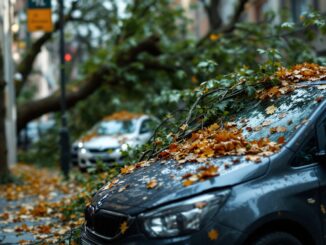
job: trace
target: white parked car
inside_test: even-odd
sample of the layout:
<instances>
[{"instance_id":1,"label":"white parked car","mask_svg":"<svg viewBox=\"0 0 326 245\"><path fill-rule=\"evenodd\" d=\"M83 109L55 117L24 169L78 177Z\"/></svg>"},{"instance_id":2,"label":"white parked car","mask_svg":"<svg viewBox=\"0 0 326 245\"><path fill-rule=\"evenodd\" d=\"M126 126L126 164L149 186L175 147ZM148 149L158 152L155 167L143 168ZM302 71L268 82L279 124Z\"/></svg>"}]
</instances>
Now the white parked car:
<instances>
[{"instance_id":1,"label":"white parked car","mask_svg":"<svg viewBox=\"0 0 326 245\"><path fill-rule=\"evenodd\" d=\"M85 136L73 144L73 151L77 156L78 166L82 171L89 167L94 166L99 161L100 161L109 165L121 162L122 156L122 151L126 151L129 147L131 148L145 144L149 140L152 135L154 126L158 122L155 118L145 115L139 115L132 118L124 119L111 119L110 117L101 121Z\"/></svg>"}]
</instances>

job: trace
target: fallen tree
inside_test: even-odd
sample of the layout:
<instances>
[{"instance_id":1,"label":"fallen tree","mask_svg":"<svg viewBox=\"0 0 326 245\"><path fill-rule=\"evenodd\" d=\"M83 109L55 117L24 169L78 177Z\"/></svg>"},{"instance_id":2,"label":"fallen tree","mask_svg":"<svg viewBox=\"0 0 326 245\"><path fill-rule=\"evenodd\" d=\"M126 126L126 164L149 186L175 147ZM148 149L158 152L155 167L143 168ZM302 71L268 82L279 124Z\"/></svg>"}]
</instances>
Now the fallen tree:
<instances>
[{"instance_id":1,"label":"fallen tree","mask_svg":"<svg viewBox=\"0 0 326 245\"><path fill-rule=\"evenodd\" d=\"M104 83L108 86L119 86L119 80L115 78L115 74L109 66L105 65L101 65L83 81L76 87L70 88L67 93L67 107L68 109L74 106L79 101L84 99L93 93ZM25 127L28 122L50 112L55 112L60 110L60 96L59 92L57 92L45 98L28 102L20 106L18 109L17 130L19 131ZM151 36L134 47L123 53L117 55L117 64L121 66L127 66L136 60L138 55L142 53L147 53L153 55L157 55L161 52L158 47L159 38L155 36Z\"/></svg>"}]
</instances>

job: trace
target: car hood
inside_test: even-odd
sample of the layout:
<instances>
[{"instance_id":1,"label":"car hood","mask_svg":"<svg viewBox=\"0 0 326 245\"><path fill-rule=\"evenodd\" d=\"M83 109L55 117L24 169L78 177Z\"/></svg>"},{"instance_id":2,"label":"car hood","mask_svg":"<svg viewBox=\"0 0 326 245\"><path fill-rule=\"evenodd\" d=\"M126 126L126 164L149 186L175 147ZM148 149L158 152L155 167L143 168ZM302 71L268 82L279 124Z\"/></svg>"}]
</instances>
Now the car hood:
<instances>
[{"instance_id":1,"label":"car hood","mask_svg":"<svg viewBox=\"0 0 326 245\"><path fill-rule=\"evenodd\" d=\"M121 145L128 142L129 141L133 139L132 135L121 135L117 136L96 136L90 139L89 141L85 142L84 143L84 147L87 148L117 148Z\"/></svg>"},{"instance_id":2,"label":"car hood","mask_svg":"<svg viewBox=\"0 0 326 245\"><path fill-rule=\"evenodd\" d=\"M125 175L118 176L119 181L112 185L106 185L99 190L93 198L92 205L96 210L100 209L104 209L132 215L142 212L148 209L180 199L198 194L213 189L223 188L237 184L261 176L267 171L269 164L269 157L261 158L261 163L256 163L249 161L244 157L224 157L210 160L209 161L211 165L219 166L219 176L213 177L204 181L185 187L183 185L183 181L182 176L189 173L195 173L200 166L204 166L207 162L199 163L188 163L178 164L175 160L164 161L160 161L153 163L149 166L137 169L133 173ZM154 178L157 180L157 186L152 189L147 189L147 183ZM225 168L225 163L231 163L229 167Z\"/></svg>"}]
</instances>

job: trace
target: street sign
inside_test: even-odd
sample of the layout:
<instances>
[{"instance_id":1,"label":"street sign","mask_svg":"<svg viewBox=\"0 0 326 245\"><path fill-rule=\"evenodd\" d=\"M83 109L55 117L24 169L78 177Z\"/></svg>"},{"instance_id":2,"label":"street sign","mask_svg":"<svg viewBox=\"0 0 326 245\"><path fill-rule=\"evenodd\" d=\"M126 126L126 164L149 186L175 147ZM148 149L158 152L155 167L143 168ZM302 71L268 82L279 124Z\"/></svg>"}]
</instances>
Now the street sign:
<instances>
[{"instance_id":1,"label":"street sign","mask_svg":"<svg viewBox=\"0 0 326 245\"><path fill-rule=\"evenodd\" d=\"M27 19L27 27L29 32L41 31L48 32L52 32L53 28L52 18L51 1L52 0L28 0Z\"/></svg>"}]
</instances>

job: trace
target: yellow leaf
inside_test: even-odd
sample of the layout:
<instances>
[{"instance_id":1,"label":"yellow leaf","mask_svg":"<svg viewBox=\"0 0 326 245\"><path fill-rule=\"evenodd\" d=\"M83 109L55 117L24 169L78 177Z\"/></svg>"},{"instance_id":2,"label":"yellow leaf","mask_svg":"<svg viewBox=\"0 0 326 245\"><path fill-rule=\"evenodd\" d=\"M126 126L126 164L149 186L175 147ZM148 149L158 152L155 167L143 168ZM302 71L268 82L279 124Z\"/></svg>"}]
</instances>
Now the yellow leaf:
<instances>
[{"instance_id":1,"label":"yellow leaf","mask_svg":"<svg viewBox=\"0 0 326 245\"><path fill-rule=\"evenodd\" d=\"M213 41L217 41L220 37L220 35L216 34L211 34L210 36L210 40Z\"/></svg>"},{"instance_id":2,"label":"yellow leaf","mask_svg":"<svg viewBox=\"0 0 326 245\"><path fill-rule=\"evenodd\" d=\"M187 124L184 124L179 128L184 131L188 128L188 125Z\"/></svg>"},{"instance_id":3,"label":"yellow leaf","mask_svg":"<svg viewBox=\"0 0 326 245\"><path fill-rule=\"evenodd\" d=\"M124 221L124 222L120 224L120 232L123 234L127 231L128 227L127 221Z\"/></svg>"},{"instance_id":4,"label":"yellow leaf","mask_svg":"<svg viewBox=\"0 0 326 245\"><path fill-rule=\"evenodd\" d=\"M150 189L152 189L156 187L157 185L157 180L155 179L151 179L147 184L147 188Z\"/></svg>"},{"instance_id":5,"label":"yellow leaf","mask_svg":"<svg viewBox=\"0 0 326 245\"><path fill-rule=\"evenodd\" d=\"M266 108L266 113L270 115L274 114L277 108L273 105Z\"/></svg>"}]
</instances>

